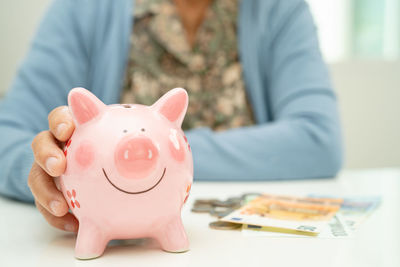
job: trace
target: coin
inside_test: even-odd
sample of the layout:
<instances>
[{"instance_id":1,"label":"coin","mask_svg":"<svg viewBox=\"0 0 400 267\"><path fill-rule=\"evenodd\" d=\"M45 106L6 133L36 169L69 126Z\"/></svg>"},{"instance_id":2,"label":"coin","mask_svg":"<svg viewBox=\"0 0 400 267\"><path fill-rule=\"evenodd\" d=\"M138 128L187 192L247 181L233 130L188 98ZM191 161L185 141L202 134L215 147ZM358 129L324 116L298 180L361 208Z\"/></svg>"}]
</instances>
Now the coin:
<instances>
[{"instance_id":1,"label":"coin","mask_svg":"<svg viewBox=\"0 0 400 267\"><path fill-rule=\"evenodd\" d=\"M192 212L201 213L208 213L213 216L220 218L224 217L230 213L235 209L239 208L244 204L245 204L254 198L261 194L252 192L248 193L245 193L240 196L234 196L230 197L225 200L221 200L213 198L205 199L196 199L192 207Z\"/></svg>"},{"instance_id":2,"label":"coin","mask_svg":"<svg viewBox=\"0 0 400 267\"><path fill-rule=\"evenodd\" d=\"M210 212L213 208L213 206L211 205L196 205L192 207L191 211L197 213L210 213Z\"/></svg>"},{"instance_id":3,"label":"coin","mask_svg":"<svg viewBox=\"0 0 400 267\"><path fill-rule=\"evenodd\" d=\"M232 207L240 205L240 204L237 203L237 202L229 200L222 201L218 200L219 201L215 201L214 204L215 206L224 207Z\"/></svg>"},{"instance_id":4,"label":"coin","mask_svg":"<svg viewBox=\"0 0 400 267\"><path fill-rule=\"evenodd\" d=\"M229 207L223 207L215 206L217 207L213 207L212 211L217 212L223 212L229 210L233 210Z\"/></svg>"},{"instance_id":5,"label":"coin","mask_svg":"<svg viewBox=\"0 0 400 267\"><path fill-rule=\"evenodd\" d=\"M242 202L242 197L231 197L226 200L232 202L239 204Z\"/></svg>"},{"instance_id":6,"label":"coin","mask_svg":"<svg viewBox=\"0 0 400 267\"><path fill-rule=\"evenodd\" d=\"M220 218L224 217L228 215L233 212L234 209L228 208L217 207L213 208L210 212L210 215Z\"/></svg>"},{"instance_id":7,"label":"coin","mask_svg":"<svg viewBox=\"0 0 400 267\"><path fill-rule=\"evenodd\" d=\"M216 221L209 223L209 227L213 229L220 230L232 230L240 228L242 226L241 224L237 224L228 222L220 221Z\"/></svg>"},{"instance_id":8,"label":"coin","mask_svg":"<svg viewBox=\"0 0 400 267\"><path fill-rule=\"evenodd\" d=\"M213 205L215 201L218 201L218 199L196 199L194 205L199 205L206 204Z\"/></svg>"}]
</instances>

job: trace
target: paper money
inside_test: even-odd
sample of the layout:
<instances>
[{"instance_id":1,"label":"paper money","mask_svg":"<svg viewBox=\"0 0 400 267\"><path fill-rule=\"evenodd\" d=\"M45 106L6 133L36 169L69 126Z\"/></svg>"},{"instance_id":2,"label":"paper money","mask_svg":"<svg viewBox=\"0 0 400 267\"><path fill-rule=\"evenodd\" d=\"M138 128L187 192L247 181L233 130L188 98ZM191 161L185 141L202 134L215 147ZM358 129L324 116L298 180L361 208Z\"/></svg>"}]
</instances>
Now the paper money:
<instances>
[{"instance_id":1,"label":"paper money","mask_svg":"<svg viewBox=\"0 0 400 267\"><path fill-rule=\"evenodd\" d=\"M280 228L272 229L274 228L256 226L254 225L242 225L242 232L244 236L249 237L263 236L266 237L287 237L294 238L298 237L327 238L349 238L353 237L353 231L346 226L343 222L343 220L340 215L336 214L327 224L327 225L322 228L320 233L309 233L300 231L290 230Z\"/></svg>"},{"instance_id":2,"label":"paper money","mask_svg":"<svg viewBox=\"0 0 400 267\"><path fill-rule=\"evenodd\" d=\"M330 238L351 238L358 227L378 206L380 202L380 197L347 197L343 198L339 197L312 195L305 197L284 196L255 193L246 193L241 195L228 198L224 200L214 199L197 199L192 208L192 212L201 213L206 213L224 220L210 223L210 228L217 229L236 229L242 227L243 236L293 237Z\"/></svg>"},{"instance_id":3,"label":"paper money","mask_svg":"<svg viewBox=\"0 0 400 267\"><path fill-rule=\"evenodd\" d=\"M381 202L381 198L377 196L364 196L360 197L342 197L343 201L340 209L338 212L342 222L346 225L347 228L354 232L373 212L379 206ZM312 197L319 197L316 195L312 195ZM325 196L324 199L330 199Z\"/></svg>"},{"instance_id":4,"label":"paper money","mask_svg":"<svg viewBox=\"0 0 400 267\"><path fill-rule=\"evenodd\" d=\"M291 233L316 234L320 233L340 208L343 199L328 199L308 197L297 197L273 195L264 194L254 199L241 208L222 218L221 221L250 225L264 227L278 231L291 231Z\"/></svg>"},{"instance_id":5,"label":"paper money","mask_svg":"<svg viewBox=\"0 0 400 267\"><path fill-rule=\"evenodd\" d=\"M277 237L305 237L332 238L353 238L356 230L361 224L379 205L381 201L379 197L344 197L342 201L341 207L337 213L332 218L325 227L323 227L318 235L307 235L300 232L294 232L296 231L289 232L284 229L272 229L251 225L243 225L242 232L244 236L250 237L254 236ZM338 198L329 197L330 198L318 196L325 201L329 202L331 198L335 202ZM318 198L317 194L311 196Z\"/></svg>"}]
</instances>

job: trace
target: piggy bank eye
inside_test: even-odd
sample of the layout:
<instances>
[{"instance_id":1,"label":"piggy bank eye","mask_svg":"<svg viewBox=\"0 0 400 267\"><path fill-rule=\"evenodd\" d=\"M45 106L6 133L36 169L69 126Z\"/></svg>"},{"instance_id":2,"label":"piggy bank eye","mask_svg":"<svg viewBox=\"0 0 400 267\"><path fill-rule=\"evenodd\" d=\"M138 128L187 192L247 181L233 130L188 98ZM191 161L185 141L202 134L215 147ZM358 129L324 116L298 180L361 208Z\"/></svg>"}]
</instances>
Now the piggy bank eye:
<instances>
[{"instance_id":1,"label":"piggy bank eye","mask_svg":"<svg viewBox=\"0 0 400 267\"><path fill-rule=\"evenodd\" d=\"M144 132L146 130L143 128L141 128L141 131Z\"/></svg>"},{"instance_id":2,"label":"piggy bank eye","mask_svg":"<svg viewBox=\"0 0 400 267\"><path fill-rule=\"evenodd\" d=\"M127 133L127 130L125 129L124 128L123 133Z\"/></svg>"}]
</instances>

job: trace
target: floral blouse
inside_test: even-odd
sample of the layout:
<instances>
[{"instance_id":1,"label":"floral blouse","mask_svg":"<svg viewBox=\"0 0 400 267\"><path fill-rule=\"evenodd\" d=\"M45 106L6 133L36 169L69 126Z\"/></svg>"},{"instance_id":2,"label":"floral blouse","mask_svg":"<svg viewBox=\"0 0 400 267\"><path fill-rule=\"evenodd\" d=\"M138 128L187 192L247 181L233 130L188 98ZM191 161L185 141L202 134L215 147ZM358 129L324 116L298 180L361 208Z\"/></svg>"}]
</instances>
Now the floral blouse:
<instances>
[{"instance_id":1,"label":"floral blouse","mask_svg":"<svg viewBox=\"0 0 400 267\"><path fill-rule=\"evenodd\" d=\"M130 39L131 47L127 72L121 99L121 103L135 103L151 105L161 96L169 90L176 87L182 87L187 90L189 97L189 106L182 126L183 130L199 127L208 127L214 130L222 130L254 124L254 119L250 105L247 99L241 66L238 55L236 22L238 11L238 0L214 0L205 15L204 20L197 33L194 46L190 46L186 38L182 23L172 0L136 0L134 12L134 29Z\"/></svg>"}]
</instances>

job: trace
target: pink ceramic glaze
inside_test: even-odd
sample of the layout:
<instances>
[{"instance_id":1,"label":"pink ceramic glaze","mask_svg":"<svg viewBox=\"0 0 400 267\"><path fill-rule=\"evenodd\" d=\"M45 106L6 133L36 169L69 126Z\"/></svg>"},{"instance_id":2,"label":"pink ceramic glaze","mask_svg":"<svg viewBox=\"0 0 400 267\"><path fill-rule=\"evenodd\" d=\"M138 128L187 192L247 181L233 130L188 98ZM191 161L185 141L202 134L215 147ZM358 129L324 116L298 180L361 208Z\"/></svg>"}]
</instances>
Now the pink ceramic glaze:
<instances>
[{"instance_id":1,"label":"pink ceramic glaze","mask_svg":"<svg viewBox=\"0 0 400 267\"><path fill-rule=\"evenodd\" d=\"M75 250L76 258L87 259L101 256L110 239L126 239L150 237L158 240L163 250L171 252L181 252L189 249L189 243L181 219L181 209L189 194L193 178L193 164L191 150L181 126L188 104L188 96L185 90L180 88L171 90L151 106L132 104L107 106L91 93L83 88L74 88L68 95L69 108L74 120L76 128L70 140L65 144L64 151L67 161L66 171L60 178L61 189L73 213L79 221L79 228Z\"/></svg>"}]
</instances>

